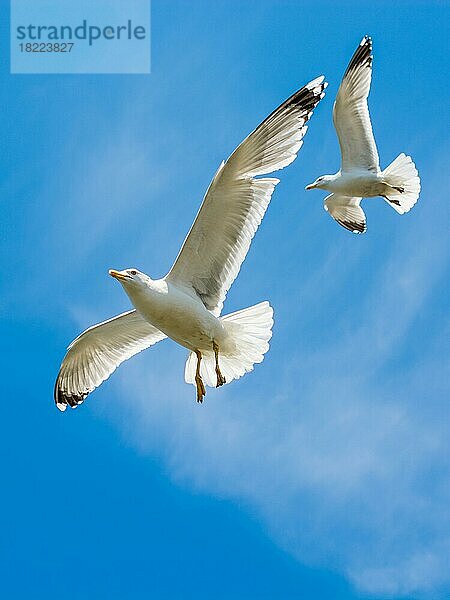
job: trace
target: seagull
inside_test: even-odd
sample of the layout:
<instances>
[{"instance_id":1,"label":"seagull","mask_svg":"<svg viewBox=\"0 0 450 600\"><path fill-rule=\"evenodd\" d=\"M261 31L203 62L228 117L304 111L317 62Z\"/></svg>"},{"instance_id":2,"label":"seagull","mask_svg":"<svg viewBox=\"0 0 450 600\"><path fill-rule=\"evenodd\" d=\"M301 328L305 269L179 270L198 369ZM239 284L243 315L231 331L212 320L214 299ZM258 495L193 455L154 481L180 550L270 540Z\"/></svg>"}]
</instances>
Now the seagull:
<instances>
[{"instance_id":1,"label":"seagull","mask_svg":"<svg viewBox=\"0 0 450 600\"><path fill-rule=\"evenodd\" d=\"M141 351L168 337L189 350L185 371L185 381L196 386L197 401L201 403L206 393L205 385L219 387L251 371L255 363L262 362L272 334L273 310L267 301L220 317L226 295L237 275L250 247L251 241L266 211L278 179L258 177L284 168L295 160L314 109L323 97L326 83L321 75L296 92L258 126L219 167L207 191L195 220L169 273L162 279L154 280L136 268L109 271L110 275L119 281L135 308L87 329L71 343L63 360L55 383L54 396L57 408L63 411L69 406L74 409L124 361Z\"/></svg>"},{"instance_id":2,"label":"seagull","mask_svg":"<svg viewBox=\"0 0 450 600\"><path fill-rule=\"evenodd\" d=\"M341 168L336 174L321 176L313 183L306 186L305 190L321 189L333 192L325 198L324 209L341 225L354 233L364 233L366 229L366 217L360 205L362 198L381 196L401 215L407 212L416 204L420 191L420 181L416 167L411 157L401 153L384 171L380 170L378 153L372 129L367 101L370 89L372 70L372 42L370 37L365 36L351 59L339 88L333 110L333 121L338 136L341 152Z\"/></svg>"}]
</instances>

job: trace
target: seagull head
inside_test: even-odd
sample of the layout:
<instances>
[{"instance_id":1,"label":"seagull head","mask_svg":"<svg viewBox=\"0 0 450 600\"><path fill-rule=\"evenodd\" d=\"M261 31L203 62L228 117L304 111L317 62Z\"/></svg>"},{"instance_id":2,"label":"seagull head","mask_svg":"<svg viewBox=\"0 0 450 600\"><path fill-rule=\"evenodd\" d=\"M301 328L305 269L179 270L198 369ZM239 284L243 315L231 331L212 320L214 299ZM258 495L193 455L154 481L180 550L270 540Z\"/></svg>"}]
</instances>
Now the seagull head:
<instances>
[{"instance_id":1,"label":"seagull head","mask_svg":"<svg viewBox=\"0 0 450 600\"><path fill-rule=\"evenodd\" d=\"M334 180L335 176L331 175L325 175L317 178L313 183L309 184L305 187L305 190L318 189L322 189L327 190L328 188L328 184L332 181Z\"/></svg>"},{"instance_id":2,"label":"seagull head","mask_svg":"<svg viewBox=\"0 0 450 600\"><path fill-rule=\"evenodd\" d=\"M109 269L109 275L113 277L119 281L124 287L137 287L145 284L149 277L135 268L131 268L120 271L113 269Z\"/></svg>"}]
</instances>

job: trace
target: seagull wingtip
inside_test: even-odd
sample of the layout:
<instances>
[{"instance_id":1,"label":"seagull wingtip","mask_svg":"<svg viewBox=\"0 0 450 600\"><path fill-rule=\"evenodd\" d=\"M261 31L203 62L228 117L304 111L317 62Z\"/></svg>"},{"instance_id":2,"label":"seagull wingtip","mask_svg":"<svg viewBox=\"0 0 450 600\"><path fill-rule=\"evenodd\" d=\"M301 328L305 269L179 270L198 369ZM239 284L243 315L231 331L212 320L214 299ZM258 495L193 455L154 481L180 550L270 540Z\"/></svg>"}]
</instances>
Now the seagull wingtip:
<instances>
[{"instance_id":1,"label":"seagull wingtip","mask_svg":"<svg viewBox=\"0 0 450 600\"><path fill-rule=\"evenodd\" d=\"M56 407L60 412L64 412L66 410L67 406L67 404L66 403L58 402L59 401L55 402Z\"/></svg>"},{"instance_id":2,"label":"seagull wingtip","mask_svg":"<svg viewBox=\"0 0 450 600\"><path fill-rule=\"evenodd\" d=\"M310 90L314 88L323 84L324 82L324 75L321 75L317 77L309 82L306 86L306 88L310 89Z\"/></svg>"},{"instance_id":3,"label":"seagull wingtip","mask_svg":"<svg viewBox=\"0 0 450 600\"><path fill-rule=\"evenodd\" d=\"M324 90L327 88L328 84L325 80L325 75L320 75L320 76L311 81L306 85L306 89L313 93L320 101L324 96Z\"/></svg>"}]
</instances>

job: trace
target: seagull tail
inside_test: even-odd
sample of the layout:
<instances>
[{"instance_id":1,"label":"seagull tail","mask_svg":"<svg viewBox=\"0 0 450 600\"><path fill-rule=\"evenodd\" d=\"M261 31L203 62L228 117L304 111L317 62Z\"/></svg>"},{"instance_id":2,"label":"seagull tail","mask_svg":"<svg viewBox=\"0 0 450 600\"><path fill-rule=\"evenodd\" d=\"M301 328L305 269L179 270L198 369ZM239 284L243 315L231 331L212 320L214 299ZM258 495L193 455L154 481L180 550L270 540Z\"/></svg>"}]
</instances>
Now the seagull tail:
<instances>
[{"instance_id":1,"label":"seagull tail","mask_svg":"<svg viewBox=\"0 0 450 600\"><path fill-rule=\"evenodd\" d=\"M273 310L269 303L265 301L245 309L220 317L232 341L233 352L223 353L219 350L219 363L221 371L227 383L239 378L248 372L253 370L254 364L263 362L264 354L269 350L269 341L272 335L273 317ZM201 374L205 384L212 387L216 386L215 360L214 353L203 354L201 365ZM196 358L194 353L190 353L186 363L185 374L185 382L195 384Z\"/></svg>"},{"instance_id":2,"label":"seagull tail","mask_svg":"<svg viewBox=\"0 0 450 600\"><path fill-rule=\"evenodd\" d=\"M418 199L420 191L420 179L415 165L411 157L401 153L383 172L383 180L386 185L386 199L391 206L400 214L406 213L414 206Z\"/></svg>"}]
</instances>

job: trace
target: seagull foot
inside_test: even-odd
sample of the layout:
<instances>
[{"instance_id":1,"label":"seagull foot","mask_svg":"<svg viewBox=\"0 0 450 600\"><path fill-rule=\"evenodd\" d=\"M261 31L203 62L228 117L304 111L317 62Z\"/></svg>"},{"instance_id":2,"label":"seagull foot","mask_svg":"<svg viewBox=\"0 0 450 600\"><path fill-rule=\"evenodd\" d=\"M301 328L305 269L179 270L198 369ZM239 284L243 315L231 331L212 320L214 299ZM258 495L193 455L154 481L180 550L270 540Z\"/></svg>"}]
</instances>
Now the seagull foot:
<instances>
[{"instance_id":1,"label":"seagull foot","mask_svg":"<svg viewBox=\"0 0 450 600\"><path fill-rule=\"evenodd\" d=\"M197 401L198 403L202 403L206 393L205 387L202 379L200 376L196 376L195 380L197 392Z\"/></svg>"},{"instance_id":2,"label":"seagull foot","mask_svg":"<svg viewBox=\"0 0 450 600\"><path fill-rule=\"evenodd\" d=\"M220 368L216 368L217 381L216 388L220 387L225 384L226 384L226 380L224 376L222 374L220 370Z\"/></svg>"},{"instance_id":3,"label":"seagull foot","mask_svg":"<svg viewBox=\"0 0 450 600\"><path fill-rule=\"evenodd\" d=\"M399 186L397 187L398 186L393 186L393 189L397 190L400 193L404 193L405 189L404 188Z\"/></svg>"},{"instance_id":4,"label":"seagull foot","mask_svg":"<svg viewBox=\"0 0 450 600\"><path fill-rule=\"evenodd\" d=\"M220 370L219 363L219 347L215 341L213 341L213 348L215 356L215 370L217 378L216 388L217 388L225 384L226 382L225 378L222 374Z\"/></svg>"}]
</instances>

